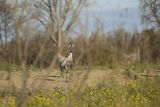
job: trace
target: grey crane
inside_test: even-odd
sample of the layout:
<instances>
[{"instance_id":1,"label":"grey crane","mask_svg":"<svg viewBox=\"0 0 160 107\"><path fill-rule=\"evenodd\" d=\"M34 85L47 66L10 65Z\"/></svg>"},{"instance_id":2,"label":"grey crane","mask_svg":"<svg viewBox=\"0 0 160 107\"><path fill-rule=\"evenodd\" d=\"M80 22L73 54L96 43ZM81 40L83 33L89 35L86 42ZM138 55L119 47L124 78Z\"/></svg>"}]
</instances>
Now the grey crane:
<instances>
[{"instance_id":1,"label":"grey crane","mask_svg":"<svg viewBox=\"0 0 160 107\"><path fill-rule=\"evenodd\" d=\"M58 50L57 51L58 58L59 62L59 67L61 72L61 76L63 74L64 70L64 69L71 68L72 68L73 64L72 49L70 48L75 47L71 44L70 44L66 47L68 48L70 52L68 56L66 57L64 56L60 53L61 51L60 52L61 48L62 40L61 36L63 36L59 34L58 37L58 39L56 39L54 33L51 33L50 35L53 41L56 45Z\"/></svg>"},{"instance_id":2,"label":"grey crane","mask_svg":"<svg viewBox=\"0 0 160 107\"><path fill-rule=\"evenodd\" d=\"M68 48L70 52L68 56L66 57L65 57L58 52L58 56L59 62L60 63L59 66L61 72L61 76L63 74L64 70L65 69L74 67L73 66L73 60L72 51L71 47L72 49L72 44L68 45L67 48Z\"/></svg>"}]
</instances>

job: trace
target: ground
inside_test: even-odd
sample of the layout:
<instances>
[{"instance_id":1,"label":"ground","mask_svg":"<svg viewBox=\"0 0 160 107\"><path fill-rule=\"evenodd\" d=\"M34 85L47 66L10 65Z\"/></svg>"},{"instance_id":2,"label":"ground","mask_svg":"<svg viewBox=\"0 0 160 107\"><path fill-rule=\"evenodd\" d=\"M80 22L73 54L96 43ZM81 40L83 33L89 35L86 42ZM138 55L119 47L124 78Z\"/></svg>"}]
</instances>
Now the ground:
<instances>
[{"instance_id":1,"label":"ground","mask_svg":"<svg viewBox=\"0 0 160 107\"><path fill-rule=\"evenodd\" d=\"M140 70L131 67L124 69L116 68L112 69L106 68L97 68L93 67L91 68L87 67L85 68L82 67L71 70L68 70L68 77L66 81L65 74L62 78L60 71L55 69L50 70L46 69L41 70L39 69L30 70L29 74L24 76L22 72L16 70L11 73L11 79L6 78L7 76L7 71L0 71L0 106L5 107L16 107L16 104L27 104L27 107L72 107L70 106L77 107L107 107L105 106L112 107L122 107L120 106L127 107L159 107L160 103L159 78L158 74L154 73L152 69L152 72L147 74L150 79L144 78L146 74L134 72ZM21 90L21 86L25 85L23 76L27 82L27 90L24 90L25 88Z\"/></svg>"},{"instance_id":2,"label":"ground","mask_svg":"<svg viewBox=\"0 0 160 107\"><path fill-rule=\"evenodd\" d=\"M82 84L88 86L95 87L98 85L106 85L110 83L108 82L113 82L124 85L127 80L121 73L121 70L114 70L114 71L110 69L93 69L87 70L89 69L85 69L81 70L76 70L68 71L68 81L66 81L66 77L65 73L63 77L62 77L59 70L53 70L50 72L46 70L38 70L32 71L29 73L27 85L28 88L36 88L49 89L53 89L57 87L60 88L65 88L69 82L72 86L76 85L77 86ZM0 88L3 89L4 89L10 86L11 84L15 86L14 87L18 89L21 88L23 79L23 73L19 71L11 73L11 77L10 80L6 80L7 74L5 71L1 71L0 74Z\"/></svg>"}]
</instances>

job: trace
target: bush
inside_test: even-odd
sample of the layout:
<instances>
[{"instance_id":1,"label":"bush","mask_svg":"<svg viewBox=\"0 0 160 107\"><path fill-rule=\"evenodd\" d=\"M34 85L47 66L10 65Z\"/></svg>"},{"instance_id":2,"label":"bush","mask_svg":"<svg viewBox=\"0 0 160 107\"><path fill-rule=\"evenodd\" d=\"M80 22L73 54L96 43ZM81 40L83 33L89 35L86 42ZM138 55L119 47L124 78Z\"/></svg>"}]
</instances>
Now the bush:
<instances>
[{"instance_id":1,"label":"bush","mask_svg":"<svg viewBox=\"0 0 160 107\"><path fill-rule=\"evenodd\" d=\"M134 80L130 80L123 86L119 86L119 85L111 87L107 87L95 88L87 87L85 88L81 91L76 88L71 89L70 91L66 93L66 91L59 88L51 91L45 90L38 92L38 94L31 96L27 99L27 107L59 107L57 106L64 107L68 106L79 107L107 107L105 106L112 107L139 107L156 107L160 106L160 88L159 84L154 81ZM4 101L2 96L0 99L0 103L1 107L2 107L7 105L10 107L15 107L16 103L15 98L11 96L7 98L6 102L7 101L6 105L4 105L3 101Z\"/></svg>"}]
</instances>

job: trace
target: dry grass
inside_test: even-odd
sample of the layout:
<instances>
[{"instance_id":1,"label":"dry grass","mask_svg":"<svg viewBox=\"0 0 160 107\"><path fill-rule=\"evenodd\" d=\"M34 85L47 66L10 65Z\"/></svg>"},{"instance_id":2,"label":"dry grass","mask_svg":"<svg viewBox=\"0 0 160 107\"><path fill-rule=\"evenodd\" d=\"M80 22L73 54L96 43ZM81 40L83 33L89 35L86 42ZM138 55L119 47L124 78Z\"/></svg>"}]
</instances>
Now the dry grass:
<instances>
[{"instance_id":1,"label":"dry grass","mask_svg":"<svg viewBox=\"0 0 160 107\"><path fill-rule=\"evenodd\" d=\"M27 83L28 88L37 88L41 87L43 89L53 89L57 87L60 88L64 88L66 87L68 82L67 83L64 75L64 77L60 76L60 71L58 70L54 70L53 72L49 72L45 70L40 70L42 71L33 71L29 73L28 83ZM109 82L115 82L115 83L123 85L126 81L124 77L122 76L120 71L113 70L107 69L105 70L93 69L87 77L85 82L83 85L85 86L96 87L98 84L105 85L109 84ZM0 81L0 85L1 89L8 88L11 83L11 81L14 85L16 89L20 89L20 88L22 84L22 77L23 77L21 72L13 72L11 75L11 80L6 80L7 73L5 72L1 72L1 76L2 74ZM80 85L82 80L83 80L86 73L90 71L87 70L76 70L69 72L68 77L70 77L70 79L69 79L72 85L72 86L77 85L77 86Z\"/></svg>"}]
</instances>

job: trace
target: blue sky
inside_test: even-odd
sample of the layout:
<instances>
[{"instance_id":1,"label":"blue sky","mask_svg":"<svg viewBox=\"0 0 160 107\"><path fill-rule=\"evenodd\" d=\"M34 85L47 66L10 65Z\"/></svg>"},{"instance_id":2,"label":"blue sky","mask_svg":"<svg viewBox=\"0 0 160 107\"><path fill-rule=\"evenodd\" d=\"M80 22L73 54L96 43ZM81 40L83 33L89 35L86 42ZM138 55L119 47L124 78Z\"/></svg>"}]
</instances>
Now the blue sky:
<instances>
[{"instance_id":1,"label":"blue sky","mask_svg":"<svg viewBox=\"0 0 160 107\"><path fill-rule=\"evenodd\" d=\"M125 28L127 30L132 31L136 26L139 31L141 28L141 21L139 11L139 1L137 0L89 0L89 6L84 9L84 12L86 16L90 21L91 19L91 23L94 23L92 22L95 18L99 18L103 21L105 29L106 30L108 31L113 29L114 28L118 27L116 26L121 26Z\"/></svg>"},{"instance_id":2,"label":"blue sky","mask_svg":"<svg viewBox=\"0 0 160 107\"><path fill-rule=\"evenodd\" d=\"M98 11L113 10L118 9L133 8L137 8L138 6L138 2L139 4L138 0L89 0L89 5L91 6L88 6L88 10L89 9L93 11Z\"/></svg>"}]
</instances>

